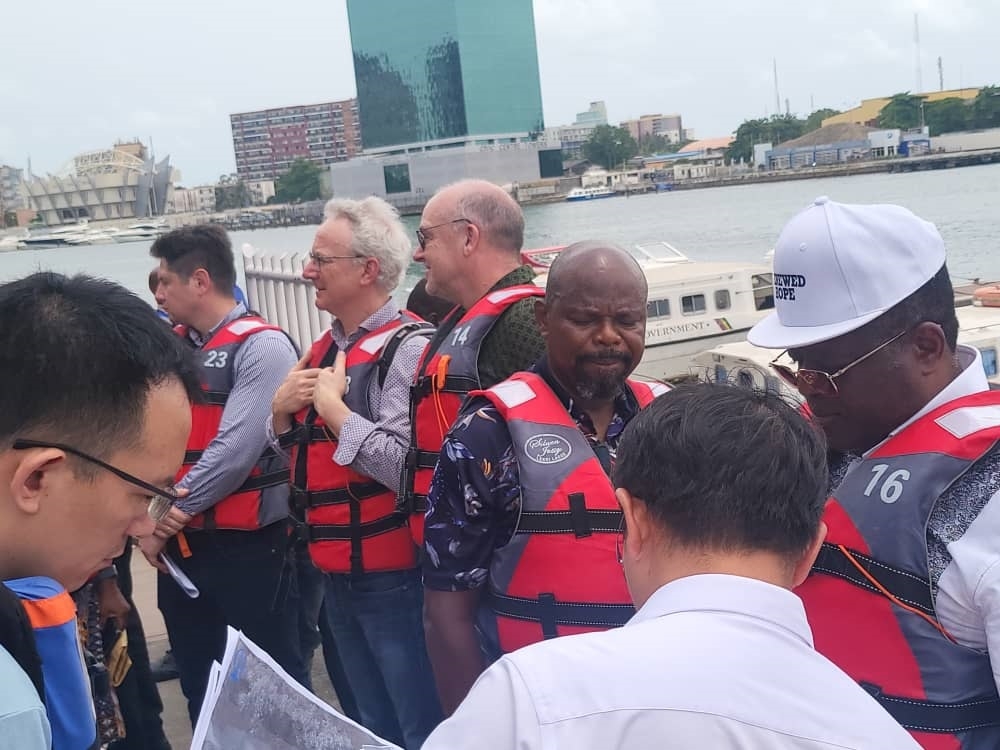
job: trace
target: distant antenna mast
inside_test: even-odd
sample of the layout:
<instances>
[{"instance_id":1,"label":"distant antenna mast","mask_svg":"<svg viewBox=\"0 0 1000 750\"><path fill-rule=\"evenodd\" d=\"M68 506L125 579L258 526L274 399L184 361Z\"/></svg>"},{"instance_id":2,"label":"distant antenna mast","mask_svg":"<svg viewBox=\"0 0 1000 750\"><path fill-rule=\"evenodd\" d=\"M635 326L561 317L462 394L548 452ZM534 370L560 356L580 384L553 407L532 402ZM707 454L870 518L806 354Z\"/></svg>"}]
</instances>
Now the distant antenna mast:
<instances>
[{"instance_id":1,"label":"distant antenna mast","mask_svg":"<svg viewBox=\"0 0 1000 750\"><path fill-rule=\"evenodd\" d=\"M812 94L810 94L810 113L817 111L815 110L814 99Z\"/></svg>"},{"instance_id":2,"label":"distant antenna mast","mask_svg":"<svg viewBox=\"0 0 1000 750\"><path fill-rule=\"evenodd\" d=\"M785 103L785 110L786 116L790 116L790 105L789 100L786 96Z\"/></svg>"},{"instance_id":3,"label":"distant antenna mast","mask_svg":"<svg viewBox=\"0 0 1000 750\"><path fill-rule=\"evenodd\" d=\"M919 13L914 13L914 37L916 61L916 80L917 86L916 93L923 93L920 47L919 30Z\"/></svg>"},{"instance_id":4,"label":"distant antenna mast","mask_svg":"<svg viewBox=\"0 0 1000 750\"><path fill-rule=\"evenodd\" d=\"M944 91L943 69L942 56L939 56L937 62L938 71L939 77L939 90Z\"/></svg>"},{"instance_id":5,"label":"distant antenna mast","mask_svg":"<svg viewBox=\"0 0 1000 750\"><path fill-rule=\"evenodd\" d=\"M773 58L773 71L775 95L775 116L780 115L781 109L781 102L779 92L777 67L776 62L776 58Z\"/></svg>"}]
</instances>

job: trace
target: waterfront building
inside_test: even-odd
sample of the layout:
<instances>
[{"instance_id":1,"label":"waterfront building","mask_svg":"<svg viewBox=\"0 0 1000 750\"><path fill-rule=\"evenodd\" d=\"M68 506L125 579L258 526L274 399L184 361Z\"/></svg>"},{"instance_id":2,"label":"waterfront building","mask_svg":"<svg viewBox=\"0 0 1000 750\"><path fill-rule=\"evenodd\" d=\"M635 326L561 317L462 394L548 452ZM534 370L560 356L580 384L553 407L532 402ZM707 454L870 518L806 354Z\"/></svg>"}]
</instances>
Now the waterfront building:
<instances>
[{"instance_id":1,"label":"waterfront building","mask_svg":"<svg viewBox=\"0 0 1000 750\"><path fill-rule=\"evenodd\" d=\"M56 174L43 177L28 175L23 183L29 206L36 211L45 225L74 223L82 219L96 221L144 218L164 215L178 172L170 166L169 155L157 163L140 141L115 143L112 148L84 153L76 156Z\"/></svg>"},{"instance_id":2,"label":"waterfront building","mask_svg":"<svg viewBox=\"0 0 1000 750\"><path fill-rule=\"evenodd\" d=\"M891 97L878 97L862 100L858 106L836 115L827 118L822 121L823 127L839 124L853 124L871 127L878 127L879 116L883 108L891 101ZM923 98L927 103L949 98L957 98L968 101L975 99L979 92L980 88L964 88L957 89L934 91L914 95Z\"/></svg>"},{"instance_id":3,"label":"waterfront building","mask_svg":"<svg viewBox=\"0 0 1000 750\"><path fill-rule=\"evenodd\" d=\"M0 165L0 228L2 228L2 214L7 211L14 211L26 208L26 199L22 185L22 170L17 168L5 165Z\"/></svg>"},{"instance_id":4,"label":"waterfront building","mask_svg":"<svg viewBox=\"0 0 1000 750\"><path fill-rule=\"evenodd\" d=\"M230 114L230 120L238 178L247 181L274 181L287 172L295 160L305 159L323 167L352 157L361 151L362 135L357 99L293 106Z\"/></svg>"},{"instance_id":5,"label":"waterfront building","mask_svg":"<svg viewBox=\"0 0 1000 750\"><path fill-rule=\"evenodd\" d=\"M212 185L203 185L190 188L176 187L172 192L168 205L167 213L213 213L216 209L216 187Z\"/></svg>"},{"instance_id":6,"label":"waterfront building","mask_svg":"<svg viewBox=\"0 0 1000 750\"><path fill-rule=\"evenodd\" d=\"M621 127L627 130L638 143L653 136L661 136L670 144L678 143L683 139L688 139L685 134L680 114L645 114L636 119L628 120L621 123Z\"/></svg>"},{"instance_id":7,"label":"waterfront building","mask_svg":"<svg viewBox=\"0 0 1000 750\"><path fill-rule=\"evenodd\" d=\"M562 176L560 145L545 138L532 0L513 0L501 4L488 0L347 0L360 116L365 124L362 132L363 154L354 160L331 165L331 185L336 196L355 197L376 194L398 204L419 205L443 184L471 175L503 184Z\"/></svg>"},{"instance_id":8,"label":"waterfront building","mask_svg":"<svg viewBox=\"0 0 1000 750\"><path fill-rule=\"evenodd\" d=\"M590 138L595 128L600 125L608 125L606 106L603 101L591 102L588 110L577 114L573 124L556 128L555 136L560 142L564 158L577 159L582 158L583 146Z\"/></svg>"}]
</instances>

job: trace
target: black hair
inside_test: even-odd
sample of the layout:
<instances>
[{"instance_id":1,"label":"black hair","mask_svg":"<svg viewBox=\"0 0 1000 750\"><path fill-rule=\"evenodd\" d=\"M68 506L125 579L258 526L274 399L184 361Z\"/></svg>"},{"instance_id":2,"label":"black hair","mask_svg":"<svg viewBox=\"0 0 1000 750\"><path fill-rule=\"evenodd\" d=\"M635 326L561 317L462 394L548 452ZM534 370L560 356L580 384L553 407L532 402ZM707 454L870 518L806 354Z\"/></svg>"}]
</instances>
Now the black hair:
<instances>
[{"instance_id":1,"label":"black hair","mask_svg":"<svg viewBox=\"0 0 1000 750\"><path fill-rule=\"evenodd\" d=\"M159 284L159 272L157 268L155 268L150 271L148 278L148 284L150 292L155 295L157 289Z\"/></svg>"},{"instance_id":2,"label":"black hair","mask_svg":"<svg viewBox=\"0 0 1000 750\"><path fill-rule=\"evenodd\" d=\"M934 322L942 327L947 345L952 352L956 350L959 325L955 308L954 293L947 266L943 265L939 271L916 291L892 307L865 327L866 336L872 341L873 345L889 339L902 331L908 330L923 322Z\"/></svg>"},{"instance_id":3,"label":"black hair","mask_svg":"<svg viewBox=\"0 0 1000 750\"><path fill-rule=\"evenodd\" d=\"M219 292L231 295L236 281L235 262L231 243L228 234L224 228L216 224L201 224L174 229L156 239L150 249L151 256L165 260L169 269L186 281L199 268L205 269Z\"/></svg>"},{"instance_id":4,"label":"black hair","mask_svg":"<svg viewBox=\"0 0 1000 750\"><path fill-rule=\"evenodd\" d=\"M17 438L65 442L104 459L141 438L145 406L150 388L176 378L194 401L200 398L199 382L190 348L160 320L152 308L144 301L117 283L84 275L69 277L54 272L40 272L0 286L0 442L8 446Z\"/></svg>"},{"instance_id":5,"label":"black hair","mask_svg":"<svg viewBox=\"0 0 1000 750\"><path fill-rule=\"evenodd\" d=\"M642 501L672 541L692 549L732 552L768 550L793 562L815 540L826 498L828 474L824 436L779 395L725 384L692 383L680 385L654 401L628 424L622 436L614 469L614 483Z\"/></svg>"},{"instance_id":6,"label":"black hair","mask_svg":"<svg viewBox=\"0 0 1000 750\"><path fill-rule=\"evenodd\" d=\"M447 300L429 294L426 290L426 278L422 278L415 285L406 302L406 309L411 312L436 325L456 306Z\"/></svg>"}]
</instances>

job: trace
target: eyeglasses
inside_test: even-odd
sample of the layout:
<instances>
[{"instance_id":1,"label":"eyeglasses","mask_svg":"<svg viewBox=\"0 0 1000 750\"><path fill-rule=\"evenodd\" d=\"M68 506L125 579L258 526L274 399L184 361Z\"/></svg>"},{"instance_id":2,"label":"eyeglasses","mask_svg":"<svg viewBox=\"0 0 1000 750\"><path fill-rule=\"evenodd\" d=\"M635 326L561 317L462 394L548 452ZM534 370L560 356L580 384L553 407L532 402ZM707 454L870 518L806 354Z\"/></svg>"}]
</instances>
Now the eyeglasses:
<instances>
[{"instance_id":1,"label":"eyeglasses","mask_svg":"<svg viewBox=\"0 0 1000 750\"><path fill-rule=\"evenodd\" d=\"M619 565L623 565L624 553L625 523L624 515L623 513L622 516L616 538L616 558Z\"/></svg>"},{"instance_id":2,"label":"eyeglasses","mask_svg":"<svg viewBox=\"0 0 1000 750\"><path fill-rule=\"evenodd\" d=\"M472 223L471 220L464 218L459 218L444 223L427 227L417 229L416 234L420 248L424 250L430 238L427 232L434 229L460 222Z\"/></svg>"},{"instance_id":3,"label":"eyeglasses","mask_svg":"<svg viewBox=\"0 0 1000 750\"><path fill-rule=\"evenodd\" d=\"M314 252L310 252L308 255L309 260L316 264L320 268L327 264L340 259L360 259L366 256L356 254L352 255L339 256L329 255L319 255Z\"/></svg>"},{"instance_id":4,"label":"eyeglasses","mask_svg":"<svg viewBox=\"0 0 1000 750\"><path fill-rule=\"evenodd\" d=\"M840 392L835 380L842 376L852 368L876 354L896 341L909 331L904 330L880 344L876 347L833 373L829 373L819 370L798 368L793 370L789 365L781 364L776 361L788 352L783 351L769 363L770 367L788 384L800 390L804 387L825 396L835 396Z\"/></svg>"},{"instance_id":5,"label":"eyeglasses","mask_svg":"<svg viewBox=\"0 0 1000 750\"><path fill-rule=\"evenodd\" d=\"M62 443L37 441L28 439L16 439L11 447L15 450L22 450L34 448L48 448L57 449L76 456L104 469L125 481L144 490L150 494L147 510L150 517L158 523L165 517L176 501L181 499L172 488L159 488L105 462L73 447Z\"/></svg>"}]
</instances>

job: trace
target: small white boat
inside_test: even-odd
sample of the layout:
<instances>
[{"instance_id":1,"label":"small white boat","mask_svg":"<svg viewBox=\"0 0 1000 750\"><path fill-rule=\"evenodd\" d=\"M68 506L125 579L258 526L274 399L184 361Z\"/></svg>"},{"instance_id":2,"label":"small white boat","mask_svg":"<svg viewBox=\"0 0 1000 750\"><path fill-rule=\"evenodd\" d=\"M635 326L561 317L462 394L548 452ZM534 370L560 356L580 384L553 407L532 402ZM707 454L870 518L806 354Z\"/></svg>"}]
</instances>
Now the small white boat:
<instances>
[{"instance_id":1,"label":"small white boat","mask_svg":"<svg viewBox=\"0 0 1000 750\"><path fill-rule=\"evenodd\" d=\"M132 224L114 234L113 241L117 243L124 243L140 241L152 241L156 239L161 235L167 232L170 228L165 220L158 220Z\"/></svg>"},{"instance_id":2,"label":"small white boat","mask_svg":"<svg viewBox=\"0 0 1000 750\"><path fill-rule=\"evenodd\" d=\"M45 230L40 230L36 233L30 233L28 237L22 240L25 247L34 248L49 248L65 246L84 236L88 230L88 220L82 218L78 223Z\"/></svg>"},{"instance_id":3,"label":"small white boat","mask_svg":"<svg viewBox=\"0 0 1000 750\"><path fill-rule=\"evenodd\" d=\"M565 200L569 202L574 202L613 197L617 194L608 186L598 186L600 187L573 188L567 195Z\"/></svg>"}]
</instances>

